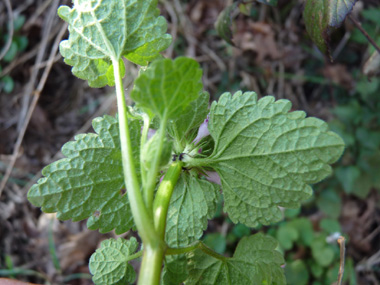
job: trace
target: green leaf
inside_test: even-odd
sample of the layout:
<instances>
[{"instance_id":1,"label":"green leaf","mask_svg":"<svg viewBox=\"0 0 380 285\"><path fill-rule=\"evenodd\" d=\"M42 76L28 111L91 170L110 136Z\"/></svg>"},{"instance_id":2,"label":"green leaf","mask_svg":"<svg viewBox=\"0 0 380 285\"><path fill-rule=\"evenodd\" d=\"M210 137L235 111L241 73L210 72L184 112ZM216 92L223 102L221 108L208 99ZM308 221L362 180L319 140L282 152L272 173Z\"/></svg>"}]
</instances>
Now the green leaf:
<instances>
[{"instance_id":1,"label":"green leaf","mask_svg":"<svg viewBox=\"0 0 380 285\"><path fill-rule=\"evenodd\" d=\"M19 15L14 19L13 23L14 27L12 28L14 28L14 32L16 32L20 30L24 24L25 23L25 19L26 19L24 15Z\"/></svg>"},{"instance_id":2,"label":"green leaf","mask_svg":"<svg viewBox=\"0 0 380 285\"><path fill-rule=\"evenodd\" d=\"M319 209L328 216L334 218L338 218L340 215L341 210L342 206L342 202L340 196L333 190L335 189L328 188L319 195L316 202Z\"/></svg>"},{"instance_id":3,"label":"green leaf","mask_svg":"<svg viewBox=\"0 0 380 285\"><path fill-rule=\"evenodd\" d=\"M289 226L297 230L299 235L299 241L298 243L302 245L310 246L314 238L314 235L313 226L311 222L308 218L298 218L288 222Z\"/></svg>"},{"instance_id":4,"label":"green leaf","mask_svg":"<svg viewBox=\"0 0 380 285\"><path fill-rule=\"evenodd\" d=\"M330 55L329 47L330 37L331 33L341 25L347 16L352 10L357 0L306 0L305 8L303 14L306 29L314 43L315 43L322 53Z\"/></svg>"},{"instance_id":5,"label":"green leaf","mask_svg":"<svg viewBox=\"0 0 380 285\"><path fill-rule=\"evenodd\" d=\"M296 285L304 285L308 284L309 278L309 274L307 268L305 264L302 260L296 260L294 261L286 264L285 269L286 278L287 284Z\"/></svg>"},{"instance_id":6,"label":"green leaf","mask_svg":"<svg viewBox=\"0 0 380 285\"><path fill-rule=\"evenodd\" d=\"M245 236L249 236L251 232L251 229L242 224L238 224L233 227L232 232L236 238L241 238Z\"/></svg>"},{"instance_id":7,"label":"green leaf","mask_svg":"<svg viewBox=\"0 0 380 285\"><path fill-rule=\"evenodd\" d=\"M188 255L189 261L188 266L190 275L185 284L217 284L223 285L227 284L231 285L240 284L286 284L283 270L280 266L285 263L282 256L276 249L277 243L273 238L264 236L261 232L252 236L243 238L239 243L232 258L226 258L222 256L211 256L198 249Z\"/></svg>"},{"instance_id":8,"label":"green leaf","mask_svg":"<svg viewBox=\"0 0 380 285\"><path fill-rule=\"evenodd\" d=\"M74 75L88 81L91 87L102 87L106 85L114 85L112 66L112 60L121 61L122 56L140 65L145 65L158 56L159 52L167 48L171 42L171 35L165 34L167 27L166 20L160 16L157 7L157 0L138 1L126 0L117 1L107 0L83 0L74 2L74 6L71 10L68 6L61 6L58 10L58 15L69 24L70 37L60 43L60 51L67 64L73 66L72 71Z\"/></svg>"},{"instance_id":9,"label":"green leaf","mask_svg":"<svg viewBox=\"0 0 380 285\"><path fill-rule=\"evenodd\" d=\"M102 232L107 232L115 229L118 234L128 231L134 225L127 195L120 190L125 188L122 167L120 144L117 118L108 116L93 119L93 126L96 134L83 134L75 136L75 141L66 143L61 150L66 157L51 164L44 168L42 172L45 177L40 179L28 192L28 199L34 205L42 208L43 212L57 212L57 218L64 220L70 219L77 221L89 218L88 225L89 229L98 229ZM139 151L141 124L135 120L129 122L135 162L139 162Z\"/></svg>"},{"instance_id":10,"label":"green leaf","mask_svg":"<svg viewBox=\"0 0 380 285\"><path fill-rule=\"evenodd\" d=\"M128 262L133 258L129 257L136 252L138 245L137 240L133 237L127 240L121 238L117 239L109 239L102 242L100 248L91 256L89 264L90 271L93 275L93 282L96 284L133 284L136 278L136 274L132 266Z\"/></svg>"},{"instance_id":11,"label":"green leaf","mask_svg":"<svg viewBox=\"0 0 380 285\"><path fill-rule=\"evenodd\" d=\"M282 249L286 250L290 250L293 246L293 243L299 238L299 234L296 228L292 227L289 223L286 223L279 227L279 228L276 234L276 237Z\"/></svg>"},{"instance_id":12,"label":"green leaf","mask_svg":"<svg viewBox=\"0 0 380 285\"><path fill-rule=\"evenodd\" d=\"M0 79L0 85L6 94L7 93L11 93L13 91L15 84L13 79L8 74Z\"/></svg>"},{"instance_id":13,"label":"green leaf","mask_svg":"<svg viewBox=\"0 0 380 285\"><path fill-rule=\"evenodd\" d=\"M13 40L8 50L2 59L5 62L10 62L14 60L18 52L17 43L14 41Z\"/></svg>"},{"instance_id":14,"label":"green leaf","mask_svg":"<svg viewBox=\"0 0 380 285\"><path fill-rule=\"evenodd\" d=\"M215 23L215 28L217 32L218 35L222 38L228 43L234 46L236 46L235 45L232 40L233 35L231 30L232 22L232 13L236 8L238 4L238 2L236 2L231 5L226 7L219 15Z\"/></svg>"},{"instance_id":15,"label":"green leaf","mask_svg":"<svg viewBox=\"0 0 380 285\"><path fill-rule=\"evenodd\" d=\"M289 112L292 104L287 100L274 101L274 97L268 96L257 101L257 95L252 92L243 93L239 91L232 96L228 93L223 94L217 103L213 103L210 110L209 131L215 142L214 152L210 157L199 162L212 167L216 170L221 178L223 192L225 203L224 208L234 223L240 222L248 226L255 227L259 222L266 225L278 221L282 218L282 214L278 206L293 208L299 207L300 202L308 198L312 192L312 188L307 184L319 182L331 173L331 168L328 164L336 161L342 154L344 147L342 139L334 133L329 131L326 123L316 118L305 118L305 113L301 111Z\"/></svg>"},{"instance_id":16,"label":"green leaf","mask_svg":"<svg viewBox=\"0 0 380 285\"><path fill-rule=\"evenodd\" d=\"M360 198L365 199L368 195L373 187L379 188L379 186L375 185L375 181L374 177L372 177L367 173L361 173L361 175L355 180L355 184L352 188L353 190L352 194L354 194ZM378 182L380 179L378 178L377 178Z\"/></svg>"},{"instance_id":17,"label":"green leaf","mask_svg":"<svg viewBox=\"0 0 380 285\"><path fill-rule=\"evenodd\" d=\"M297 217L298 217L301 212L301 208L296 208L298 209L285 209L284 213L284 217L286 218L293 219Z\"/></svg>"},{"instance_id":18,"label":"green leaf","mask_svg":"<svg viewBox=\"0 0 380 285\"><path fill-rule=\"evenodd\" d=\"M182 284L186 280L188 275L187 262L186 256L183 254L180 255L168 256L165 257L164 263L164 267L162 272L161 281L163 285L175 285Z\"/></svg>"},{"instance_id":19,"label":"green leaf","mask_svg":"<svg viewBox=\"0 0 380 285\"><path fill-rule=\"evenodd\" d=\"M179 117L170 122L168 130L169 134L178 141L188 143L194 139L196 132L190 132L199 127L203 122L206 118L209 111L208 107L209 99L209 94L206 92L202 92L196 100L192 101Z\"/></svg>"},{"instance_id":20,"label":"green leaf","mask_svg":"<svg viewBox=\"0 0 380 285\"><path fill-rule=\"evenodd\" d=\"M133 89L131 93L131 97L137 104L137 106L147 111L151 111L161 119L172 119L182 114L186 107L193 101L197 99L203 86L201 82L202 72L197 62L191 58L179 57L173 61L169 59L157 60L152 63L146 70L141 70L139 75L135 82Z\"/></svg>"},{"instance_id":21,"label":"green leaf","mask_svg":"<svg viewBox=\"0 0 380 285\"><path fill-rule=\"evenodd\" d=\"M206 245L216 252L220 254L224 254L226 249L227 242L225 237L222 234L218 233L209 233L207 234L206 234L203 240L204 244Z\"/></svg>"},{"instance_id":22,"label":"green leaf","mask_svg":"<svg viewBox=\"0 0 380 285\"><path fill-rule=\"evenodd\" d=\"M321 229L322 229L328 233L331 234L338 232L341 232L341 227L338 220L334 219L325 219L327 218L320 220L320 225Z\"/></svg>"},{"instance_id":23,"label":"green leaf","mask_svg":"<svg viewBox=\"0 0 380 285\"><path fill-rule=\"evenodd\" d=\"M320 278L321 278L324 272L324 268L317 263L313 261L311 261L309 265L310 266L310 270L313 276L319 279ZM286 270L285 268L285 272L286 274ZM338 276L338 274L335 275Z\"/></svg>"},{"instance_id":24,"label":"green leaf","mask_svg":"<svg viewBox=\"0 0 380 285\"><path fill-rule=\"evenodd\" d=\"M151 168L152 161L158 151L159 139L159 134L157 131L145 144L143 147L142 155L141 153L143 164L143 168L144 166L147 171ZM172 154L172 142L166 139L165 138L163 148L160 159L159 167L162 167L168 164Z\"/></svg>"},{"instance_id":25,"label":"green leaf","mask_svg":"<svg viewBox=\"0 0 380 285\"><path fill-rule=\"evenodd\" d=\"M335 174L338 180L342 185L344 190L347 194L349 194L353 192L355 186L355 182L359 179L360 175L360 169L356 166L342 166L337 168Z\"/></svg>"},{"instance_id":26,"label":"green leaf","mask_svg":"<svg viewBox=\"0 0 380 285\"><path fill-rule=\"evenodd\" d=\"M26 48L28 46L28 42L29 42L27 37L25 36L18 36L14 38L15 43L16 41L17 47L18 52L23 52Z\"/></svg>"},{"instance_id":27,"label":"green leaf","mask_svg":"<svg viewBox=\"0 0 380 285\"><path fill-rule=\"evenodd\" d=\"M209 182L209 181L197 178L186 173L182 173L175 187L172 195L168 212L166 231L166 241L169 246L176 247L186 246L198 239L202 236L203 232L207 227L207 221L212 218L216 210L216 205L218 198L218 193L219 185Z\"/></svg>"},{"instance_id":28,"label":"green leaf","mask_svg":"<svg viewBox=\"0 0 380 285\"><path fill-rule=\"evenodd\" d=\"M323 267L327 267L328 266L334 261L335 253L334 249L333 249L332 245L327 244L326 239L326 235L321 235L316 239L315 239L311 245L312 253L313 257L317 263Z\"/></svg>"}]
</instances>

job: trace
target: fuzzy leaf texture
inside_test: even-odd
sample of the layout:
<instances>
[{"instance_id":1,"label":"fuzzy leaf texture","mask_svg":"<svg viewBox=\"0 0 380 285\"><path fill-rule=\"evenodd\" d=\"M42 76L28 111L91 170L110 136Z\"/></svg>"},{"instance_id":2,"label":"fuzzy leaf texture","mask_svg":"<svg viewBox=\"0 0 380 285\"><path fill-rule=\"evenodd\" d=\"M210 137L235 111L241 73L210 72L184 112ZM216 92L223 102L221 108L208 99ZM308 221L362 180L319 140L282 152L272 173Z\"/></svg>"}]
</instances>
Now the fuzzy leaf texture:
<instances>
[{"instance_id":1,"label":"fuzzy leaf texture","mask_svg":"<svg viewBox=\"0 0 380 285\"><path fill-rule=\"evenodd\" d=\"M218 190L220 186L203 179L199 179L186 173L182 173L176 185L172 195L168 212L166 231L166 241L169 246L174 247L181 247L186 246L198 239L202 236L203 232L207 227L207 221L212 218L216 210L216 205L218 198Z\"/></svg>"},{"instance_id":2,"label":"fuzzy leaf texture","mask_svg":"<svg viewBox=\"0 0 380 285\"><path fill-rule=\"evenodd\" d=\"M90 272L94 275L92 279L95 284L107 284L112 285L133 284L136 278L136 274L132 266L128 262L131 258L129 257L137 251L138 245L137 241L133 236L129 241L121 238L117 239L109 239L102 242L100 248L91 256L89 265Z\"/></svg>"},{"instance_id":3,"label":"fuzzy leaf texture","mask_svg":"<svg viewBox=\"0 0 380 285\"><path fill-rule=\"evenodd\" d=\"M165 256L164 265L164 266L161 277L161 284L164 285L175 285L182 284L186 280L188 276L187 261L185 254L180 254L182 255L171 255Z\"/></svg>"},{"instance_id":4,"label":"fuzzy leaf texture","mask_svg":"<svg viewBox=\"0 0 380 285\"><path fill-rule=\"evenodd\" d=\"M341 25L347 16L352 10L357 0L306 0L303 16L307 32L308 32L311 38L321 52L330 56L330 48L329 46L331 33Z\"/></svg>"},{"instance_id":5,"label":"fuzzy leaf texture","mask_svg":"<svg viewBox=\"0 0 380 285\"><path fill-rule=\"evenodd\" d=\"M289 112L291 108L291 102L287 100L276 100L271 96L267 96L258 101L257 96L254 92L243 93L239 91L233 96L229 93L222 94L218 102L213 103L210 110L209 131L215 142L215 149L209 158L204 160L205 164L214 168L221 178L224 200L224 208L234 223L240 222L252 228L260 223L267 225L280 220L282 216L279 206L293 208L299 207L300 202L308 198L312 193L312 189L308 184L319 182L331 173L331 169L329 165L339 159L344 149L343 140L336 134L328 130L328 125L321 120L313 117L305 118L305 113L301 111Z\"/></svg>"},{"instance_id":6,"label":"fuzzy leaf texture","mask_svg":"<svg viewBox=\"0 0 380 285\"><path fill-rule=\"evenodd\" d=\"M168 131L171 136L178 142L182 142L183 147L188 143L192 142L195 137L197 129L203 122L206 118L209 111L208 107L209 99L209 94L206 92L202 92L196 100L190 103L186 109L182 113L178 118L173 119L169 125ZM183 149L178 149L179 152Z\"/></svg>"},{"instance_id":7,"label":"fuzzy leaf texture","mask_svg":"<svg viewBox=\"0 0 380 285\"><path fill-rule=\"evenodd\" d=\"M166 20L160 16L157 7L157 0L136 1L130 0L115 1L111 0L74 0L74 5L72 9L67 6L61 6L58 10L58 15L69 24L69 30L70 34L68 40L62 41L60 45L60 51L66 63L73 66L72 70L73 74L82 79L87 80L91 87L102 87L106 85L114 85L112 60L121 61L122 55L129 60L140 65L146 65L151 61L159 56L159 52L167 48L171 42L171 36L166 34L167 26Z\"/></svg>"},{"instance_id":8,"label":"fuzzy leaf texture","mask_svg":"<svg viewBox=\"0 0 380 285\"><path fill-rule=\"evenodd\" d=\"M90 229L98 229L103 233L115 229L118 234L128 231L134 224L127 196L120 191L125 187L122 166L120 144L117 118L109 116L93 119L93 128L97 134L83 134L75 136L75 141L66 143L62 148L62 152L66 157L45 167L42 172L45 177L40 179L28 192L28 199L34 206L41 207L43 212L57 212L57 218L63 220L71 219L77 221L89 218L87 225ZM129 122L135 162L139 161L140 130L141 126L138 120Z\"/></svg>"},{"instance_id":9,"label":"fuzzy leaf texture","mask_svg":"<svg viewBox=\"0 0 380 285\"><path fill-rule=\"evenodd\" d=\"M188 255L189 259L188 268L189 266L189 277L185 284L213 285L211 284L224 285L249 284L267 284L278 285L286 284L284 273L281 267L285 262L280 252L276 251L277 241L271 237L266 237L261 232L255 235L241 239L232 258L228 258L220 256L220 259L209 255L198 249Z\"/></svg>"},{"instance_id":10,"label":"fuzzy leaf texture","mask_svg":"<svg viewBox=\"0 0 380 285\"><path fill-rule=\"evenodd\" d=\"M148 112L152 112L162 120L168 120L180 115L191 102L197 99L203 86L201 82L202 72L197 62L193 59L182 57L177 57L174 61L169 59L156 60L145 70L141 70L139 76L135 81L133 89L131 93L131 97L137 104L137 106Z\"/></svg>"}]
</instances>

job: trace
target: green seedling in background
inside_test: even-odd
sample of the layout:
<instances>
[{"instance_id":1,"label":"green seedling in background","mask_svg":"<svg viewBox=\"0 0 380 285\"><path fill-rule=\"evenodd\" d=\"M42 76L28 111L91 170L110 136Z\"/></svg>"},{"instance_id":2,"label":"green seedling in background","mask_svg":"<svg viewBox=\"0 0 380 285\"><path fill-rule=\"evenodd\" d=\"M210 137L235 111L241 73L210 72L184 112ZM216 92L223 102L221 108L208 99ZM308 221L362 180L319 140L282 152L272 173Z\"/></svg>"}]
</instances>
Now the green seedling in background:
<instances>
[{"instance_id":1,"label":"green seedling in background","mask_svg":"<svg viewBox=\"0 0 380 285\"><path fill-rule=\"evenodd\" d=\"M14 34L9 48L2 59L2 65L0 65L0 72L1 74L4 63L7 64L15 60L16 56L22 52L26 49L28 44L28 40L26 36L19 35L19 32L24 24L25 20L25 16L19 15L21 16L16 17L13 23ZM11 93L14 88L14 81L12 77L8 75L6 75L0 78L0 93L2 90L6 93ZM2 40L2 42L7 42L9 35L0 30L0 37Z\"/></svg>"}]
</instances>

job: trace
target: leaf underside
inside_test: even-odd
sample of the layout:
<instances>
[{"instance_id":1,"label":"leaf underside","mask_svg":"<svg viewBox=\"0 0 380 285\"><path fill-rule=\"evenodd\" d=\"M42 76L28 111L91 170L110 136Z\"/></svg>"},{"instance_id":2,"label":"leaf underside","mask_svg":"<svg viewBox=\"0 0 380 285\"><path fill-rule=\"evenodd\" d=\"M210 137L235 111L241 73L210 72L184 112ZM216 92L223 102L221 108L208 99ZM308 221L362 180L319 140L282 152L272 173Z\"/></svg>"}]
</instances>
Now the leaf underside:
<instances>
[{"instance_id":1,"label":"leaf underside","mask_svg":"<svg viewBox=\"0 0 380 285\"><path fill-rule=\"evenodd\" d=\"M179 142L190 143L195 137L197 131L191 131L196 129L203 123L206 118L209 111L208 105L209 103L209 94L206 92L202 92L197 99L191 102L185 109L179 117L172 120L169 124L168 131L171 137Z\"/></svg>"},{"instance_id":2,"label":"leaf underside","mask_svg":"<svg viewBox=\"0 0 380 285\"><path fill-rule=\"evenodd\" d=\"M219 185L210 182L206 180L197 178L186 173L182 173L176 185L171 198L167 219L166 234L166 242L171 247L182 247L188 245L201 237L204 231L207 227L207 221L212 218L215 212L218 198L218 192Z\"/></svg>"},{"instance_id":3,"label":"leaf underside","mask_svg":"<svg viewBox=\"0 0 380 285\"><path fill-rule=\"evenodd\" d=\"M138 242L133 236L129 241L122 238L116 239L109 239L102 242L100 248L91 256L89 264L90 272L94 275L93 280L95 284L108 284L112 285L121 284L133 284L136 278L136 274L132 266L128 264L129 258L138 248Z\"/></svg>"},{"instance_id":4,"label":"leaf underside","mask_svg":"<svg viewBox=\"0 0 380 285\"><path fill-rule=\"evenodd\" d=\"M125 187L122 166L118 122L116 118L109 116L93 119L93 126L96 134L84 134L76 136L74 141L66 143L62 148L62 152L66 157L45 167L42 172L45 177L40 179L28 192L28 199L34 205L42 208L43 212L57 212L57 218L63 220L71 219L76 222L88 218L88 225L89 229L98 229L103 233L115 229L118 234L125 232L132 228L134 224L127 195L121 191ZM135 162L139 161L140 130L141 126L138 120L129 122Z\"/></svg>"},{"instance_id":5,"label":"leaf underside","mask_svg":"<svg viewBox=\"0 0 380 285\"><path fill-rule=\"evenodd\" d=\"M266 225L280 220L282 216L279 206L293 208L299 207L300 202L308 198L312 194L312 189L308 184L316 183L328 176L331 172L331 168L328 164L335 162L341 155L344 149L344 143L339 136L328 130L328 124L316 118L305 118L305 113L301 111L289 112L292 104L287 100L281 100L275 101L273 96L267 96L258 101L255 92L237 92L232 97L230 93L223 94L218 101L212 104L210 112L209 131L215 142L214 152L207 160L207 165L213 167L218 173L221 178L224 200L224 209L235 223L240 222L251 227L261 223Z\"/></svg>"},{"instance_id":6,"label":"leaf underside","mask_svg":"<svg viewBox=\"0 0 380 285\"><path fill-rule=\"evenodd\" d=\"M146 65L151 61L159 56L159 52L167 48L171 42L171 36L166 34L167 24L165 19L159 15L157 7L157 0L136 1L130 0L115 1L111 0L76 0L72 9L67 6L59 6L58 15L69 24L69 30L70 34L68 40L62 41L60 45L60 51L66 63L73 66L72 70L73 74L82 79L87 80L91 87L102 87L106 85L114 85L114 80L112 62L114 60L120 61L123 55L129 60L140 65Z\"/></svg>"},{"instance_id":7,"label":"leaf underside","mask_svg":"<svg viewBox=\"0 0 380 285\"><path fill-rule=\"evenodd\" d=\"M183 283L187 278L188 274L187 263L186 255L184 254L180 254L182 255L171 255L165 257L164 263L164 267L162 273L161 280L161 284L164 285L174 285L183 284Z\"/></svg>"},{"instance_id":8,"label":"leaf underside","mask_svg":"<svg viewBox=\"0 0 380 285\"><path fill-rule=\"evenodd\" d=\"M135 81L133 89L131 93L131 98L136 102L138 107L140 107L146 111L152 112L161 119L172 119L182 114L185 108L193 101L197 99L203 87L201 82L202 72L197 62L193 59L182 57L177 57L174 61L169 59L156 60L145 70L141 70L139 76Z\"/></svg>"},{"instance_id":9,"label":"leaf underside","mask_svg":"<svg viewBox=\"0 0 380 285\"><path fill-rule=\"evenodd\" d=\"M189 277L186 281L186 284L197 284L201 285L205 284L209 285L216 284L230 285L241 284L286 284L284 273L281 267L285 262L280 252L276 251L277 241L270 237L266 237L261 233L252 236L243 238L239 243L232 258L228 258L218 259L206 254L199 249L193 252L188 254L189 261L188 265L189 269Z\"/></svg>"},{"instance_id":10,"label":"leaf underside","mask_svg":"<svg viewBox=\"0 0 380 285\"><path fill-rule=\"evenodd\" d=\"M320 50L321 52L330 56L330 36L333 31L341 26L346 17L352 10L357 0L306 0L305 8L303 14L306 29L313 41Z\"/></svg>"}]
</instances>

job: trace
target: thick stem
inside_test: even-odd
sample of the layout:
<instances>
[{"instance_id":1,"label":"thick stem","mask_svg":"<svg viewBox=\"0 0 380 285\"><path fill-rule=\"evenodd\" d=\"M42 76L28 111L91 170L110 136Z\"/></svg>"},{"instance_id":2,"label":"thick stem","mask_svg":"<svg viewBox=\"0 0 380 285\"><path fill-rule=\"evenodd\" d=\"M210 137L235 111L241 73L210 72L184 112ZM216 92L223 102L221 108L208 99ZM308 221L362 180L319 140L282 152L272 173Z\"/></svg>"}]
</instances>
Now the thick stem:
<instances>
[{"instance_id":1,"label":"thick stem","mask_svg":"<svg viewBox=\"0 0 380 285\"><path fill-rule=\"evenodd\" d=\"M160 120L159 138L157 152L153 160L153 162L151 168L148 173L147 182L146 186L144 190L144 196L146 204L149 210L152 207L154 194L155 185L156 185L157 174L159 170L159 166L163 149L164 141L166 132L167 120L165 115L164 118Z\"/></svg>"},{"instance_id":2,"label":"thick stem","mask_svg":"<svg viewBox=\"0 0 380 285\"><path fill-rule=\"evenodd\" d=\"M164 256L165 247L162 246L152 247L148 245L144 247L144 252L139 274L138 285L159 285L160 283L161 272L162 268L162 264Z\"/></svg>"},{"instance_id":3,"label":"thick stem","mask_svg":"<svg viewBox=\"0 0 380 285\"><path fill-rule=\"evenodd\" d=\"M144 253L139 276L139 285L148 285L159 284L164 254L166 249L166 245L164 242L167 213L171 197L174 187L178 180L182 167L182 162L179 161L172 163L158 189L154 203L153 211L154 215L154 221L155 229L158 234L159 243L155 245L147 244L149 245L144 245Z\"/></svg>"},{"instance_id":4,"label":"thick stem","mask_svg":"<svg viewBox=\"0 0 380 285\"><path fill-rule=\"evenodd\" d=\"M161 239L164 241L166 224L167 214L170 202L171 197L175 186L178 180L181 173L183 163L180 161L176 161L172 163L159 187L155 198L153 207L154 219L154 223L156 231Z\"/></svg>"},{"instance_id":5,"label":"thick stem","mask_svg":"<svg viewBox=\"0 0 380 285\"><path fill-rule=\"evenodd\" d=\"M140 188L139 182L137 177L135 165L133 157L131 141L127 117L127 110L124 91L121 77L119 61L116 59L112 59L114 70L115 84L117 99L119 122L119 129L121 146L123 170L124 174L124 179L133 216L137 229L144 245L153 244L157 244L157 234L154 229L153 220L149 217L148 212L145 206Z\"/></svg>"}]
</instances>

